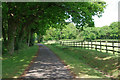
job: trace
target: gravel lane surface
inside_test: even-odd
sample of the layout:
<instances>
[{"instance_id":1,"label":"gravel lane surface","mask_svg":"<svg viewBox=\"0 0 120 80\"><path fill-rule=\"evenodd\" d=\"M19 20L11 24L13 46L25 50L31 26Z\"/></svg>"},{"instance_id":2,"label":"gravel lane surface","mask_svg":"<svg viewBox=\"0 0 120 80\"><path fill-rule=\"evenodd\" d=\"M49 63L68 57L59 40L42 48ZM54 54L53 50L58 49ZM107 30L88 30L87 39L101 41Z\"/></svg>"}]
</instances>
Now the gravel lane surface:
<instances>
[{"instance_id":1,"label":"gravel lane surface","mask_svg":"<svg viewBox=\"0 0 120 80\"><path fill-rule=\"evenodd\" d=\"M40 49L39 53L34 62L30 67L28 71L25 75L24 78L52 78L70 80L72 79L73 80L73 77L70 73L66 68L65 65L63 65L56 55L52 52L49 50L50 49L41 44L39 44L39 49L40 47L39 51Z\"/></svg>"}]
</instances>

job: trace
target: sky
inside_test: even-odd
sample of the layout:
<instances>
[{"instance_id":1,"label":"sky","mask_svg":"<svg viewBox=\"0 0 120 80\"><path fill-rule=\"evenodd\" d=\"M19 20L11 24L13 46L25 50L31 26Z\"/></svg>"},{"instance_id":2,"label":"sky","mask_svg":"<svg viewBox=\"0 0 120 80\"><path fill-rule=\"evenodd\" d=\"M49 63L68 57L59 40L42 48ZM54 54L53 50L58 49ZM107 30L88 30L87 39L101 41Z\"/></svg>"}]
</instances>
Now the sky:
<instances>
[{"instance_id":1,"label":"sky","mask_svg":"<svg viewBox=\"0 0 120 80\"><path fill-rule=\"evenodd\" d=\"M108 25L108 26L113 22L119 21L118 20L118 3L120 0L104 0L107 4L106 9L104 9L104 14L103 12L102 17L98 18L97 16L92 17L94 18L95 26L96 27L102 27L106 25Z\"/></svg>"}]
</instances>

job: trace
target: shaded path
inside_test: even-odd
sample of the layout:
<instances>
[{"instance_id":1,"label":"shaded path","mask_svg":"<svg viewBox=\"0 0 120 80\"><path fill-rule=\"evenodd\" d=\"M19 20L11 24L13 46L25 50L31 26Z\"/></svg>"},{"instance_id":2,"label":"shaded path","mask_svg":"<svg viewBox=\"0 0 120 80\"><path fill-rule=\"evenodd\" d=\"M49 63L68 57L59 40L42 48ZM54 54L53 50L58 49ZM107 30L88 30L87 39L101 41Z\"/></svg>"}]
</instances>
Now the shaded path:
<instances>
[{"instance_id":1,"label":"shaded path","mask_svg":"<svg viewBox=\"0 0 120 80\"><path fill-rule=\"evenodd\" d=\"M59 60L55 55L55 54L51 52L48 48L41 44L39 44L39 49L40 47L39 51L40 49L39 53L34 62L30 67L27 73L25 74L24 78L58 78L56 79L61 78L68 79L70 80L71 77L71 79L73 78L70 73L65 67Z\"/></svg>"}]
</instances>

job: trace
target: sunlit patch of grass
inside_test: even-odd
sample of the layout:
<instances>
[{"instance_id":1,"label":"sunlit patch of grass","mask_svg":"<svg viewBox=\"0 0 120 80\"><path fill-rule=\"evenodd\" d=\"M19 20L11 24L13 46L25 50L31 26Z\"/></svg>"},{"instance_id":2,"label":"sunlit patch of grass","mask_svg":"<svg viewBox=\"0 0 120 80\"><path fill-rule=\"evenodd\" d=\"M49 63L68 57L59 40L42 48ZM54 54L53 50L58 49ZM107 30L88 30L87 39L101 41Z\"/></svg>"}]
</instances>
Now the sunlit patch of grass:
<instances>
[{"instance_id":1,"label":"sunlit patch of grass","mask_svg":"<svg viewBox=\"0 0 120 80\"><path fill-rule=\"evenodd\" d=\"M2 66L2 71L3 69L2 76L4 78L18 78L23 72L33 58L37 52L38 48L38 46L31 46L33 47L28 47L24 49L20 50L19 51L15 53L11 56L9 54L5 54L3 55Z\"/></svg>"},{"instance_id":2,"label":"sunlit patch of grass","mask_svg":"<svg viewBox=\"0 0 120 80\"><path fill-rule=\"evenodd\" d=\"M113 57L109 56L104 58L96 57L95 58L95 59L102 60L107 60L112 58Z\"/></svg>"},{"instance_id":3,"label":"sunlit patch of grass","mask_svg":"<svg viewBox=\"0 0 120 80\"><path fill-rule=\"evenodd\" d=\"M110 53L111 54L107 53L100 52L93 50L84 49L78 48L74 48L62 46L55 44L57 45L53 44L55 45L45 45L48 47L63 60L66 64L70 65L71 70L78 75L77 76L77 77L82 78L111 78L109 77L117 78L119 72L120 72L117 68L118 64L117 61L118 63L118 56Z\"/></svg>"}]
</instances>

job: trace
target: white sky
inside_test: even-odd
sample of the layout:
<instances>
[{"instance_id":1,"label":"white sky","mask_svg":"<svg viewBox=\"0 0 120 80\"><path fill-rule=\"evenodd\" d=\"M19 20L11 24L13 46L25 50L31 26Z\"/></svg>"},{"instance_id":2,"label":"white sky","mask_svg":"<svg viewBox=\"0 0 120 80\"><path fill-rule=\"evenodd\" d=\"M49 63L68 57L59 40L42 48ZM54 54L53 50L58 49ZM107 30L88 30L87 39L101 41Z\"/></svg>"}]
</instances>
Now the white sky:
<instances>
[{"instance_id":1,"label":"white sky","mask_svg":"<svg viewBox=\"0 0 120 80\"><path fill-rule=\"evenodd\" d=\"M103 16L99 18L96 16L93 17L95 22L95 27L101 27L107 25L109 26L112 22L118 21L118 3L120 0L103 0L106 1L108 5L106 6L106 10L105 8L103 15L102 13Z\"/></svg>"}]
</instances>

